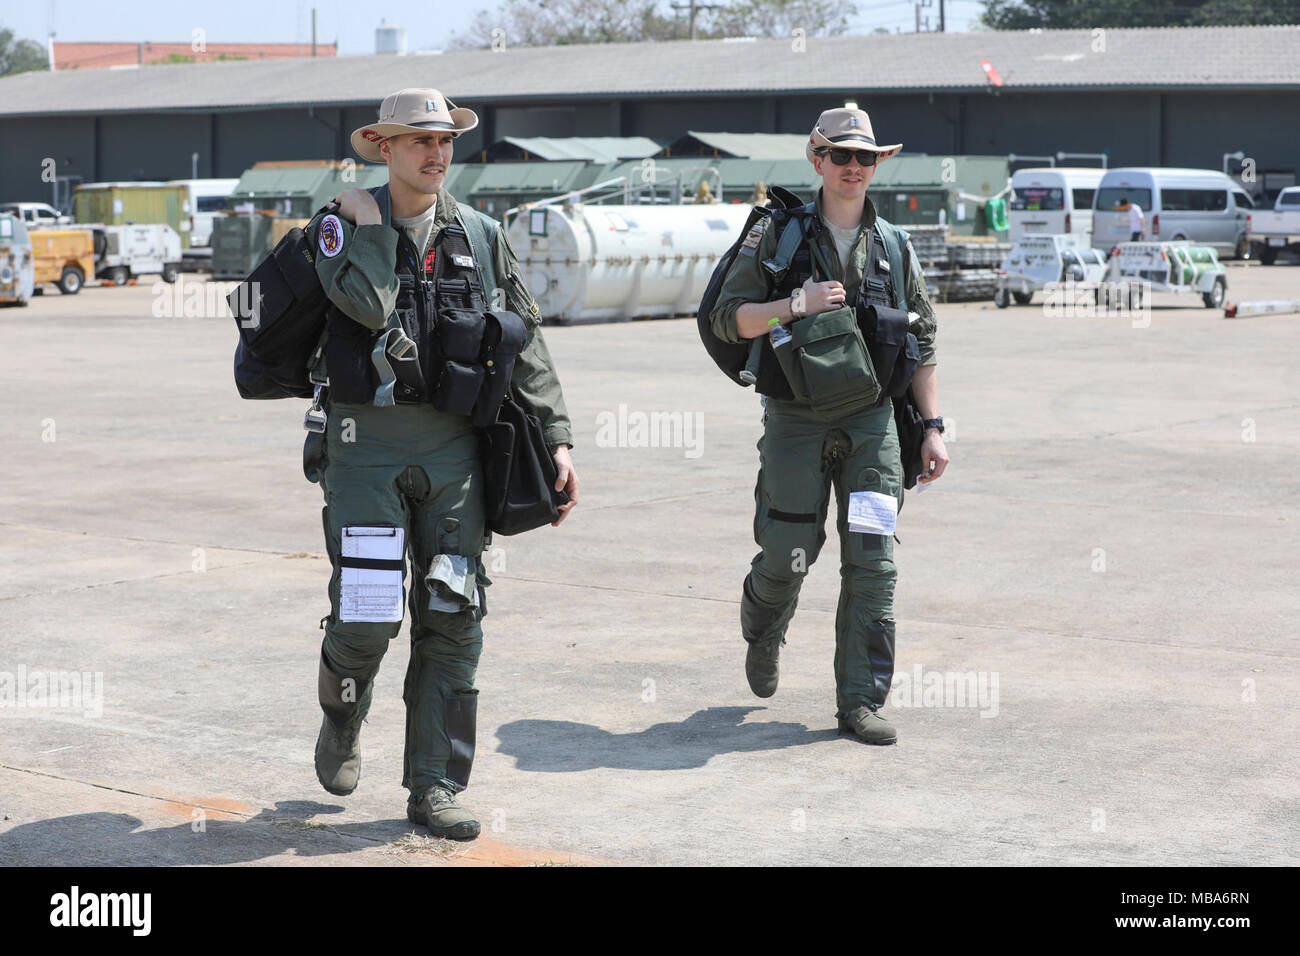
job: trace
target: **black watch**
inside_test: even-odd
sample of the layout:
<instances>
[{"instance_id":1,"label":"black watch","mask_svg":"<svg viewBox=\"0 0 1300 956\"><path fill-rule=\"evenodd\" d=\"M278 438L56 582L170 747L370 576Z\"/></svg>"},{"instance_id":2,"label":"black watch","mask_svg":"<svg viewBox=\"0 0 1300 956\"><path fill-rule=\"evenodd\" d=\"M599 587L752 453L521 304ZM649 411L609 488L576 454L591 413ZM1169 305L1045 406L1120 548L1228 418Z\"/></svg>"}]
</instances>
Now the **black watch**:
<instances>
[{"instance_id":1,"label":"black watch","mask_svg":"<svg viewBox=\"0 0 1300 956\"><path fill-rule=\"evenodd\" d=\"M934 428L941 434L945 431L943 417L938 417L936 418L923 420L923 425L925 429Z\"/></svg>"}]
</instances>

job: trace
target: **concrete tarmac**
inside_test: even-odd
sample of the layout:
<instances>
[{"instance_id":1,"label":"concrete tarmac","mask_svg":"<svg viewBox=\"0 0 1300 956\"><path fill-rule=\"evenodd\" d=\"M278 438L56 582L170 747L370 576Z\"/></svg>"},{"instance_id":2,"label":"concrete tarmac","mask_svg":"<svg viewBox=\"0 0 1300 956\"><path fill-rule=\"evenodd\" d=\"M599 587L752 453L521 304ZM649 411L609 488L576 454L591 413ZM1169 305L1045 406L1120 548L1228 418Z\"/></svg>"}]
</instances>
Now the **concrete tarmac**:
<instances>
[{"instance_id":1,"label":"concrete tarmac","mask_svg":"<svg viewBox=\"0 0 1300 956\"><path fill-rule=\"evenodd\" d=\"M485 824L483 838L465 846L410 835L401 785L405 632L384 662L365 732L362 785L350 798L329 796L315 781L317 621L328 612L320 491L300 475L303 401L242 402L231 383L234 321L217 316L157 317L180 302L202 313L206 283L187 275L180 289L87 287L79 296L45 295L0 319L0 864L833 864L1296 864L1300 814L1296 555L1300 552L1300 314L1227 320L1195 299L1156 294L1148 325L1125 316L1048 317L1041 306L941 305L938 346L941 409L951 422L949 473L923 494L910 494L899 521L898 670L887 714L900 730L896 747L867 747L835 735L832 665L838 548L833 520L789 633L777 696L756 700L745 682L737 599L750 560L759 400L713 370L688 319L546 329L574 423L582 501L564 526L494 542L481 668L479 750L465 802ZM1300 266L1229 265L1229 300L1300 298ZM682 412L675 447L638 447L639 414ZM61 671L65 694L40 695Z\"/></svg>"}]
</instances>

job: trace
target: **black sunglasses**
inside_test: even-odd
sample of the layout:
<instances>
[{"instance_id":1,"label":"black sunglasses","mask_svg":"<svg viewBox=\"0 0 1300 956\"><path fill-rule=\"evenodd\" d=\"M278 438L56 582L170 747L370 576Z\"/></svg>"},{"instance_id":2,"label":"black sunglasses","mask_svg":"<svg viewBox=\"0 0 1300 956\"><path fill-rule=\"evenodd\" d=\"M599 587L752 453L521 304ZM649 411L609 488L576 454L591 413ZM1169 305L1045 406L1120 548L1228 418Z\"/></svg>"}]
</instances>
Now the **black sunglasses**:
<instances>
[{"instance_id":1,"label":"black sunglasses","mask_svg":"<svg viewBox=\"0 0 1300 956\"><path fill-rule=\"evenodd\" d=\"M860 166L867 167L875 165L878 153L867 150L852 150L841 148L828 148L819 151L819 155L828 155L835 166L844 166L848 164L851 157L856 157Z\"/></svg>"}]
</instances>

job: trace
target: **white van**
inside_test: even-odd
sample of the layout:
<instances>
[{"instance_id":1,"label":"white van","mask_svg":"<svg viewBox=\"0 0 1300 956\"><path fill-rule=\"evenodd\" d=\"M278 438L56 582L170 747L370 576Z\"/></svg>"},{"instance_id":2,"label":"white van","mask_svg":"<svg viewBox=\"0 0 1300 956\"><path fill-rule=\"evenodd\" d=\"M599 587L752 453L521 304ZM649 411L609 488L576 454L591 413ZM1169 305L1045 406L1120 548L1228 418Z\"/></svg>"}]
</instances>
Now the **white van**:
<instances>
[{"instance_id":1,"label":"white van","mask_svg":"<svg viewBox=\"0 0 1300 956\"><path fill-rule=\"evenodd\" d=\"M1091 232L1094 194L1105 172L1101 168L1039 167L1015 170L1011 178L1012 194L1009 211L1009 239L1013 244L1028 235L1075 234L1085 236Z\"/></svg>"},{"instance_id":2,"label":"white van","mask_svg":"<svg viewBox=\"0 0 1300 956\"><path fill-rule=\"evenodd\" d=\"M238 185L239 179L194 179L169 181L167 185L186 187L189 193L190 247L209 247L215 216L224 209L226 200Z\"/></svg>"},{"instance_id":3,"label":"white van","mask_svg":"<svg viewBox=\"0 0 1300 956\"><path fill-rule=\"evenodd\" d=\"M1173 168L1140 167L1107 170L1098 187L1094 205L1092 245L1096 248L1107 249L1131 239L1126 201L1138 204L1145 217L1145 228L1141 239L1150 242L1189 241L1212 246L1222 257L1248 257L1247 216L1254 204L1241 186L1224 173L1213 170Z\"/></svg>"}]
</instances>

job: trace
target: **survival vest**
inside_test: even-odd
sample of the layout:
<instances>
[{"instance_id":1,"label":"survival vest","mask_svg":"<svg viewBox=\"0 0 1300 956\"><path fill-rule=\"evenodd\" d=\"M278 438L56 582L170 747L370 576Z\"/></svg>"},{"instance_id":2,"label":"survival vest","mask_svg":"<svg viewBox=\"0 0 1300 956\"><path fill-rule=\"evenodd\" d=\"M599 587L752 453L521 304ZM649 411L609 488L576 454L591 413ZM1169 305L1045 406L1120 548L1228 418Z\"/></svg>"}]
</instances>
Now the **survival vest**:
<instances>
[{"instance_id":1,"label":"survival vest","mask_svg":"<svg viewBox=\"0 0 1300 956\"><path fill-rule=\"evenodd\" d=\"M767 336L737 343L726 342L713 334L711 316L722 286L746 236L758 221L770 216L772 228L780 230L776 253L760 264L773 283L769 302L787 298L813 274L814 268L810 245L822 228L814 203L802 204L790 191L771 186L769 205L755 207L738 239L716 265L697 313L697 328L707 351L722 371L741 386L753 385L758 393L785 400L796 397ZM867 262L856 305L858 323L882 388L878 404L905 391L915 369L919 352L915 336L908 332L903 254L908 234L877 216L872 229Z\"/></svg>"},{"instance_id":2,"label":"survival vest","mask_svg":"<svg viewBox=\"0 0 1300 956\"><path fill-rule=\"evenodd\" d=\"M528 331L522 318L510 311L489 309L486 290L496 286L495 269L484 223L475 209L458 203L456 219L436 234L428 258L422 257L403 229L399 232L395 270L400 285L395 309L384 328L376 332L361 325L333 306L327 315L324 357L332 401L378 405L431 403L440 411L471 416L479 427L495 420Z\"/></svg>"}]
</instances>

